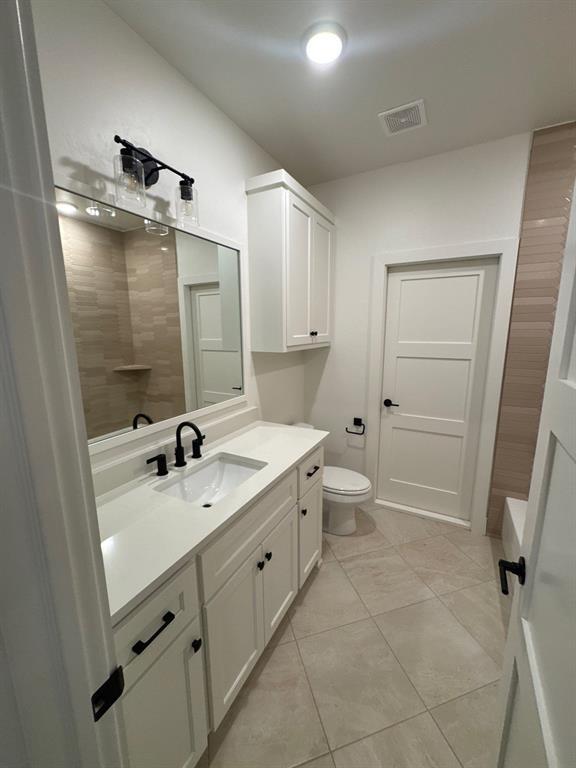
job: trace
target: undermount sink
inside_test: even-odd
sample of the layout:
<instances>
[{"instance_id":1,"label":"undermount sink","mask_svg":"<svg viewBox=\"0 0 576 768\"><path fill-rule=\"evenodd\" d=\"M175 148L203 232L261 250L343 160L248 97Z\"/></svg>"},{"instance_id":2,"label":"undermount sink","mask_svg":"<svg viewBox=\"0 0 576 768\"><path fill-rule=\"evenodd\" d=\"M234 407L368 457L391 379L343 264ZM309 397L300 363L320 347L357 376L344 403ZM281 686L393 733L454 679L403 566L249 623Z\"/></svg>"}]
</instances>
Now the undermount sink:
<instances>
[{"instance_id":1,"label":"undermount sink","mask_svg":"<svg viewBox=\"0 0 576 768\"><path fill-rule=\"evenodd\" d=\"M168 480L154 488L155 490L199 507L210 507L220 501L236 488L266 466L265 462L250 459L226 454L219 454L204 463L199 467L176 478Z\"/></svg>"}]
</instances>

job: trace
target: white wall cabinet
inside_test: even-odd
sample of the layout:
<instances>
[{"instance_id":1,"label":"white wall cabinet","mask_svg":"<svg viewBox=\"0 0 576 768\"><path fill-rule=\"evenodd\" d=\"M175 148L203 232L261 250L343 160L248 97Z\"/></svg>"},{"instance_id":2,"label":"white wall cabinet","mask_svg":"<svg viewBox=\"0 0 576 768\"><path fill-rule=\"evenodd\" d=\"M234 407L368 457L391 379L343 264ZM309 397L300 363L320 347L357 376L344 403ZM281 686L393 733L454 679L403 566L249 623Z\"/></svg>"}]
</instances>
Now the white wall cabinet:
<instances>
[{"instance_id":1,"label":"white wall cabinet","mask_svg":"<svg viewBox=\"0 0 576 768\"><path fill-rule=\"evenodd\" d=\"M332 292L335 231L333 214L283 170L252 178L247 184L249 241L251 328L252 352L283 352L327 345L331 342L332 324Z\"/></svg>"}]
</instances>

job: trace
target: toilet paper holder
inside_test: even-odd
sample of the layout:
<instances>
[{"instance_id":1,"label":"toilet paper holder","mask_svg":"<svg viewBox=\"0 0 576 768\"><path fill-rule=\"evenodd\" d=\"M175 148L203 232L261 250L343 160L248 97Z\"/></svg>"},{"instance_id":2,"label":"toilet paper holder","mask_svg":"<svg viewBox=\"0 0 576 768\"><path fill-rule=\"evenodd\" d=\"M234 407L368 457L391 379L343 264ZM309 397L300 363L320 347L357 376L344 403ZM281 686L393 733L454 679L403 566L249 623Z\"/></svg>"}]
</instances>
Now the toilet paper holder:
<instances>
[{"instance_id":1,"label":"toilet paper holder","mask_svg":"<svg viewBox=\"0 0 576 768\"><path fill-rule=\"evenodd\" d=\"M361 417L353 417L353 426L361 429L363 431L349 430L347 426L345 429L346 433L353 435L359 436L363 436L366 431L366 426Z\"/></svg>"}]
</instances>

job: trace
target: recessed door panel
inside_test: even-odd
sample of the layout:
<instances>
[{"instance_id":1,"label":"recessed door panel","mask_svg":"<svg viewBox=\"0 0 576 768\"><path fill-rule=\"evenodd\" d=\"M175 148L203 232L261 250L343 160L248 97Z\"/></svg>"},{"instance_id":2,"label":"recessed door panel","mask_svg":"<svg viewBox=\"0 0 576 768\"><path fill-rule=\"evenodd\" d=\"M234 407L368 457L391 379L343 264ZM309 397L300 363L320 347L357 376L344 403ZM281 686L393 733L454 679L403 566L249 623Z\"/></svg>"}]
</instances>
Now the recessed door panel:
<instances>
[{"instance_id":1,"label":"recessed door panel","mask_svg":"<svg viewBox=\"0 0 576 768\"><path fill-rule=\"evenodd\" d=\"M394 391L402 393L402 412L416 416L424 416L429 418L448 419L462 421L466 414L470 361L439 358L425 358L397 357L396 379Z\"/></svg>"},{"instance_id":2,"label":"recessed door panel","mask_svg":"<svg viewBox=\"0 0 576 768\"><path fill-rule=\"evenodd\" d=\"M311 342L309 309L310 303L310 277L312 238L312 211L296 197L290 193L287 197L288 201L288 235L286 269L287 293L286 315L287 329L287 345L296 345L307 344Z\"/></svg>"}]
</instances>

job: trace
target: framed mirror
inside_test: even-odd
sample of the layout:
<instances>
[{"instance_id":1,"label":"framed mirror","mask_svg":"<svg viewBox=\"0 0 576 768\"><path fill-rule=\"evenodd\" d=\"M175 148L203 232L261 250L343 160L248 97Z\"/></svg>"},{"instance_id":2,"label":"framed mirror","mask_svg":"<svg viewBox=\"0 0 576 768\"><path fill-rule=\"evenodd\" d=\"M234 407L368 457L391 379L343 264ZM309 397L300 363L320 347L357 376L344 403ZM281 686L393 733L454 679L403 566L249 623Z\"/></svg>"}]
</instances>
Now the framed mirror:
<instances>
[{"instance_id":1,"label":"framed mirror","mask_svg":"<svg viewBox=\"0 0 576 768\"><path fill-rule=\"evenodd\" d=\"M57 187L56 196L67 283L88 437L91 443L235 398L244 393L243 375L239 251Z\"/></svg>"}]
</instances>

